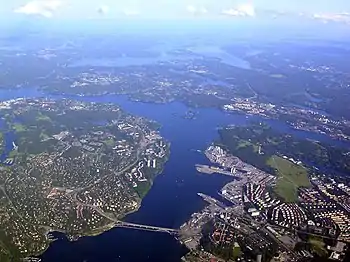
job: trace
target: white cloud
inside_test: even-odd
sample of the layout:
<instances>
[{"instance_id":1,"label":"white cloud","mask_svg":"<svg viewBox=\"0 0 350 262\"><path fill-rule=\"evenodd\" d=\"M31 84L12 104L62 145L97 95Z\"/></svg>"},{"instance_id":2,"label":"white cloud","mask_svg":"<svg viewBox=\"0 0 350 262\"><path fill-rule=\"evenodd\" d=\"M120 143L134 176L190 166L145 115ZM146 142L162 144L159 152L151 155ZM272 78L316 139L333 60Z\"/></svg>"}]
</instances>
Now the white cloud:
<instances>
[{"instance_id":1,"label":"white cloud","mask_svg":"<svg viewBox=\"0 0 350 262\"><path fill-rule=\"evenodd\" d=\"M187 12L191 13L192 14L207 14L208 12L208 10L204 7L203 6L197 7L192 5L188 5L186 8Z\"/></svg>"},{"instance_id":2,"label":"white cloud","mask_svg":"<svg viewBox=\"0 0 350 262\"><path fill-rule=\"evenodd\" d=\"M14 10L15 13L19 13L29 15L38 15L43 16L48 18L52 17L57 10L62 4L62 1L58 0L34 0Z\"/></svg>"},{"instance_id":3,"label":"white cloud","mask_svg":"<svg viewBox=\"0 0 350 262\"><path fill-rule=\"evenodd\" d=\"M251 4L245 4L238 6L238 11L247 16L255 17L254 16L256 15L255 11L255 7Z\"/></svg>"},{"instance_id":4,"label":"white cloud","mask_svg":"<svg viewBox=\"0 0 350 262\"><path fill-rule=\"evenodd\" d=\"M343 23L350 24L350 17L349 13L343 12L345 13L333 14L326 14L322 13L314 14L312 17L313 19L320 20L325 23L332 22L338 22Z\"/></svg>"},{"instance_id":5,"label":"white cloud","mask_svg":"<svg viewBox=\"0 0 350 262\"><path fill-rule=\"evenodd\" d=\"M102 15L107 15L105 14L109 13L110 9L109 6L105 5L103 5L99 7L97 11L98 11L98 13Z\"/></svg>"},{"instance_id":6,"label":"white cloud","mask_svg":"<svg viewBox=\"0 0 350 262\"><path fill-rule=\"evenodd\" d=\"M236 16L251 17L255 17L256 15L256 13L254 5L247 3L249 4L245 4L239 5L235 8L226 9L222 11L222 14L230 16Z\"/></svg>"},{"instance_id":7,"label":"white cloud","mask_svg":"<svg viewBox=\"0 0 350 262\"><path fill-rule=\"evenodd\" d=\"M240 12L238 10L230 8L231 9L224 10L223 9L222 14L232 16L240 16Z\"/></svg>"}]
</instances>

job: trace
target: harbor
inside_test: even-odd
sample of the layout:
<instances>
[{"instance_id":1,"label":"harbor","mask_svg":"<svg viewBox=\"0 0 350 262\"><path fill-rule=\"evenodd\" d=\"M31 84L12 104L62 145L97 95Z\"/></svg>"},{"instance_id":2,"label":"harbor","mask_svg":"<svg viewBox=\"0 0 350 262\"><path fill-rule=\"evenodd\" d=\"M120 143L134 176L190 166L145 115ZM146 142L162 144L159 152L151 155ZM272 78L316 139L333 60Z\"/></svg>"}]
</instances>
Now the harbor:
<instances>
[{"instance_id":1,"label":"harbor","mask_svg":"<svg viewBox=\"0 0 350 262\"><path fill-rule=\"evenodd\" d=\"M236 170L234 167L231 171L228 171L224 169L218 167L205 165L197 164L196 165L196 170L201 173L212 175L213 174L220 174L228 176L235 176Z\"/></svg>"}]
</instances>

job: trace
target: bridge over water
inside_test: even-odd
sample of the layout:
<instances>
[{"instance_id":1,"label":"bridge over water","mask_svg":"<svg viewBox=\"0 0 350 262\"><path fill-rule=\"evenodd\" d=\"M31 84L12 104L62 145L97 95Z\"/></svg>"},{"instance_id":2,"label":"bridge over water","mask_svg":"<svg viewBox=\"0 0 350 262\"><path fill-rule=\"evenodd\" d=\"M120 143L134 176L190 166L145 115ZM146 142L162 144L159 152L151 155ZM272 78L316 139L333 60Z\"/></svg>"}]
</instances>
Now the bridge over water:
<instances>
[{"instance_id":1,"label":"bridge over water","mask_svg":"<svg viewBox=\"0 0 350 262\"><path fill-rule=\"evenodd\" d=\"M179 230L171 228L161 227L146 225L139 224L120 221L115 224L115 227L124 228L128 228L138 230L150 231L157 232L161 232L170 234L174 235L178 235L179 234Z\"/></svg>"}]
</instances>

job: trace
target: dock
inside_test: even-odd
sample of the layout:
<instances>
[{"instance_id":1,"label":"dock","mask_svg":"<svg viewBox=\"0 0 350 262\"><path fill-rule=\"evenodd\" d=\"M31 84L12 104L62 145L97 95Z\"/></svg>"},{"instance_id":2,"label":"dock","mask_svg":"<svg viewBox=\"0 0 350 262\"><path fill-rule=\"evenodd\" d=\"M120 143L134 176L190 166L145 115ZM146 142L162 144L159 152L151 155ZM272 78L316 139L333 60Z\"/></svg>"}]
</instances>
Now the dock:
<instances>
[{"instance_id":1,"label":"dock","mask_svg":"<svg viewBox=\"0 0 350 262\"><path fill-rule=\"evenodd\" d=\"M218 167L210 166L206 165L196 164L196 170L201 173L208 174L220 174L230 176L235 176L235 174L231 173L231 172Z\"/></svg>"},{"instance_id":2,"label":"dock","mask_svg":"<svg viewBox=\"0 0 350 262\"><path fill-rule=\"evenodd\" d=\"M221 208L225 209L227 206L218 200L210 196L206 195L202 193L196 193L201 197L207 202L210 204L212 204L220 207Z\"/></svg>"}]
</instances>

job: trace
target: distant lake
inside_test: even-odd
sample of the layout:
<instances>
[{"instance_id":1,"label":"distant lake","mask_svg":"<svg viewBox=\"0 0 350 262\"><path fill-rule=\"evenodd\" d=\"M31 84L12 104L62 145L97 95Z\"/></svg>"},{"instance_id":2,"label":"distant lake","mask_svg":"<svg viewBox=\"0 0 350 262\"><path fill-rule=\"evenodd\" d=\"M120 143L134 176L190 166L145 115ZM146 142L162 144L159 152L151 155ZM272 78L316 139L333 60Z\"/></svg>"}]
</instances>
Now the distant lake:
<instances>
[{"instance_id":1,"label":"distant lake","mask_svg":"<svg viewBox=\"0 0 350 262\"><path fill-rule=\"evenodd\" d=\"M224 50L219 47L215 46L195 46L188 49L193 53L201 55L205 57L214 58L219 59L222 63L236 67L243 69L251 69L251 66L249 62L243 59L228 53Z\"/></svg>"},{"instance_id":2,"label":"distant lake","mask_svg":"<svg viewBox=\"0 0 350 262\"><path fill-rule=\"evenodd\" d=\"M100 67L120 67L137 66L141 66L146 65L155 64L161 61L162 61L161 57L145 57L141 58L133 57L119 57L114 59L106 58L85 58L72 63L68 66L73 67L83 67L87 66ZM167 60L162 60L165 61Z\"/></svg>"},{"instance_id":3,"label":"distant lake","mask_svg":"<svg viewBox=\"0 0 350 262\"><path fill-rule=\"evenodd\" d=\"M192 47L183 49L175 49L178 51L186 51L183 53L175 54L168 50L166 52L159 47L159 53L155 52L154 56L144 57L137 57L125 55L120 57L117 57L113 59L109 58L83 58L68 65L71 67L83 67L87 66L104 67L118 67L139 66L150 65L164 62L168 62L179 61L177 62L185 61L202 58L201 57L218 59L222 63L235 67L243 69L251 69L249 62L228 53L219 47L211 46L196 46ZM154 49L151 50L154 52Z\"/></svg>"}]
</instances>

